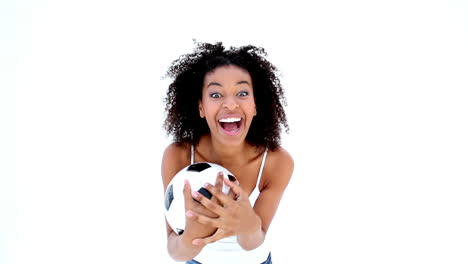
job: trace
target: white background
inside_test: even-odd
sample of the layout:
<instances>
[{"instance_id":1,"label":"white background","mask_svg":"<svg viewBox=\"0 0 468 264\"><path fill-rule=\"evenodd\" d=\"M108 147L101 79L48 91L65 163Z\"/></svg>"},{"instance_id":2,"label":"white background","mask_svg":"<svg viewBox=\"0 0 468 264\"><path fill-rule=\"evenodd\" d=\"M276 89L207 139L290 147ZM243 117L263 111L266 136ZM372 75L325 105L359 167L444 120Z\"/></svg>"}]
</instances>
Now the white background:
<instances>
[{"instance_id":1,"label":"white background","mask_svg":"<svg viewBox=\"0 0 468 264\"><path fill-rule=\"evenodd\" d=\"M0 232L0 263L172 263L166 252L160 171L162 149L171 141L162 129L164 107L162 99L169 80L160 80L170 63L180 55L192 51L194 38L200 41L224 41L227 46L252 44L264 47L273 63L280 69L288 103L287 112L291 129L282 142L295 158L295 172L269 233L273 240L273 256L276 263L468 263L468 138L468 3L462 0L406 1L288 1L114 1L96 0L74 1L3 1L0 5Z\"/></svg>"}]
</instances>

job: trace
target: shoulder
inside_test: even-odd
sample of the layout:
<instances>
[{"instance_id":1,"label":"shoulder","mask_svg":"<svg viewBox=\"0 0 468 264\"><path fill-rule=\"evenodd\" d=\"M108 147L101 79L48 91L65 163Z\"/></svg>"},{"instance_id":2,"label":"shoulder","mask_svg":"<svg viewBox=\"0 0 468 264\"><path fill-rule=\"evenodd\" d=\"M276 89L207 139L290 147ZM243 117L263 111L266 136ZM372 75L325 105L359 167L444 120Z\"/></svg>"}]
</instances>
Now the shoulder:
<instances>
[{"instance_id":1,"label":"shoulder","mask_svg":"<svg viewBox=\"0 0 468 264\"><path fill-rule=\"evenodd\" d=\"M190 144L184 143L172 143L167 146L163 154L161 169L162 179L163 177L164 189L170 181L175 175L178 172L185 167L190 164L190 148L191 150Z\"/></svg>"},{"instance_id":2,"label":"shoulder","mask_svg":"<svg viewBox=\"0 0 468 264\"><path fill-rule=\"evenodd\" d=\"M283 167L285 166L289 168L289 166L292 170L294 166L294 161L292 157L288 151L282 147L280 146L273 150L269 150L268 157L270 160L271 165L275 166L276 167Z\"/></svg>"},{"instance_id":3,"label":"shoulder","mask_svg":"<svg viewBox=\"0 0 468 264\"><path fill-rule=\"evenodd\" d=\"M292 172L294 168L294 161L292 157L288 151L281 147L279 147L274 150L269 150L269 151L267 159L267 163L265 165L267 170L271 172L280 172L286 174L292 174Z\"/></svg>"},{"instance_id":4,"label":"shoulder","mask_svg":"<svg viewBox=\"0 0 468 264\"><path fill-rule=\"evenodd\" d=\"M266 177L265 186L272 184L276 185L280 188L285 188L289 181L292 175L294 168L294 161L292 157L288 151L281 147L279 147L273 150L269 150L267 158L265 164L265 169L264 167Z\"/></svg>"},{"instance_id":5,"label":"shoulder","mask_svg":"<svg viewBox=\"0 0 468 264\"><path fill-rule=\"evenodd\" d=\"M166 159L174 159L179 160L183 159L187 157L187 155L190 155L190 151L191 147L190 144L186 143L178 143L174 142L167 146L164 152L163 157L163 161Z\"/></svg>"}]
</instances>

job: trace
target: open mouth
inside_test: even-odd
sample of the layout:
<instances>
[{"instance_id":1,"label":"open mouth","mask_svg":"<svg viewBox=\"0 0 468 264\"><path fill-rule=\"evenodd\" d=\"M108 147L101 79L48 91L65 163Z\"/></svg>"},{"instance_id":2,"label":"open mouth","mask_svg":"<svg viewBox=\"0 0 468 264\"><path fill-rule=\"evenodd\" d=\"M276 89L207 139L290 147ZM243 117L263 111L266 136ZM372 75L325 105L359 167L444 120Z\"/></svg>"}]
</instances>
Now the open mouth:
<instances>
[{"instance_id":1,"label":"open mouth","mask_svg":"<svg viewBox=\"0 0 468 264\"><path fill-rule=\"evenodd\" d=\"M232 118L224 118L220 120L219 121L220 125L224 131L225 131L232 134L233 133L235 133L239 131L241 126L241 120L243 119L236 117Z\"/></svg>"}]
</instances>

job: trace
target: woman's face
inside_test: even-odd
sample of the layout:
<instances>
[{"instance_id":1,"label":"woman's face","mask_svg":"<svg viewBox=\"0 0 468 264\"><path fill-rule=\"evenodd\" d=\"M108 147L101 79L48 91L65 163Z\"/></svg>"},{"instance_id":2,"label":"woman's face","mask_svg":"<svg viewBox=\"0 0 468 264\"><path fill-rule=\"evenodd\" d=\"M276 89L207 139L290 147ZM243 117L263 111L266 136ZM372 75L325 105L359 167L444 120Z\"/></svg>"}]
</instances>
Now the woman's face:
<instances>
[{"instance_id":1,"label":"woman's face","mask_svg":"<svg viewBox=\"0 0 468 264\"><path fill-rule=\"evenodd\" d=\"M246 137L254 116L256 115L256 107L254 98L252 81L249 73L245 70L239 67L232 65L218 67L205 75L202 91L202 98L199 102L199 108L200 116L206 120L211 132L211 137L227 145L239 144L243 142Z\"/></svg>"}]
</instances>

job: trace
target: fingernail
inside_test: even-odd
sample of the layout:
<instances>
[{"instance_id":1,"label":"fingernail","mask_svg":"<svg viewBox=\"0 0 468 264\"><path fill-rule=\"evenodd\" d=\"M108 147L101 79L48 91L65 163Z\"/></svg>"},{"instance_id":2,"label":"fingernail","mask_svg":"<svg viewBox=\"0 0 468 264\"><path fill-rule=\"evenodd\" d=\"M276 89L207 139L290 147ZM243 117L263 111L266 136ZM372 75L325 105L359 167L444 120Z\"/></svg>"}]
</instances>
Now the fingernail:
<instances>
[{"instance_id":1,"label":"fingernail","mask_svg":"<svg viewBox=\"0 0 468 264\"><path fill-rule=\"evenodd\" d=\"M209 183L205 183L204 186L204 187L208 187L209 185Z\"/></svg>"},{"instance_id":2,"label":"fingernail","mask_svg":"<svg viewBox=\"0 0 468 264\"><path fill-rule=\"evenodd\" d=\"M196 191L192 191L192 195L194 198L198 198L198 193Z\"/></svg>"},{"instance_id":3,"label":"fingernail","mask_svg":"<svg viewBox=\"0 0 468 264\"><path fill-rule=\"evenodd\" d=\"M191 243L195 245L200 245L200 242L196 240L195 240Z\"/></svg>"},{"instance_id":4,"label":"fingernail","mask_svg":"<svg viewBox=\"0 0 468 264\"><path fill-rule=\"evenodd\" d=\"M187 211L186 214L188 217L192 217L193 216L193 212L189 211Z\"/></svg>"}]
</instances>

